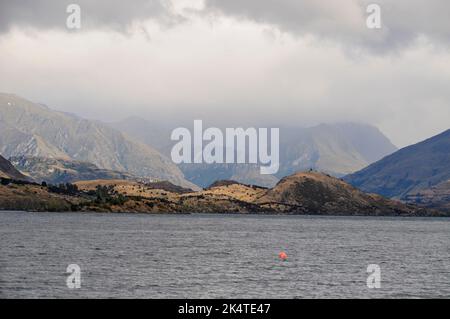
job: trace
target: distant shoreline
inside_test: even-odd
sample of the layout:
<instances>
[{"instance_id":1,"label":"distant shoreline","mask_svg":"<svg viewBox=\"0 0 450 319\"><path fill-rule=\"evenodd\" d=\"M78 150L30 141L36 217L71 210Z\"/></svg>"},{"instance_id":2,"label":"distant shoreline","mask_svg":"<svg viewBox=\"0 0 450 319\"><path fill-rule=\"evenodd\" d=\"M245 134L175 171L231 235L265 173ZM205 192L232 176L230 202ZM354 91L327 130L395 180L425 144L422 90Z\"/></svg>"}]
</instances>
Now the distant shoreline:
<instances>
[{"instance_id":1,"label":"distant shoreline","mask_svg":"<svg viewBox=\"0 0 450 319\"><path fill-rule=\"evenodd\" d=\"M416 215L407 216L405 215L374 215L352 214L308 214L276 213L232 213L234 212L227 213L219 212L215 213L207 212L175 212L171 213L167 212L157 213L147 212L116 212L82 211L62 211L58 212L42 211L7 210L0 210L0 213L18 213L41 214L85 214L108 215L124 215L128 216L132 215L147 216L164 216L168 217L173 216L240 216L244 217L249 216L253 217L257 216L266 217L322 217L327 218L331 217L342 218L371 218L375 219L382 218L391 218L398 219L396 218L409 219L450 219L450 216Z\"/></svg>"},{"instance_id":2,"label":"distant shoreline","mask_svg":"<svg viewBox=\"0 0 450 319\"><path fill-rule=\"evenodd\" d=\"M300 215L323 216L376 216L419 217L450 217L449 212L426 208L391 200L378 195L365 193L337 178L317 172L300 172L284 178L273 188L266 188L243 184L233 181L220 181L201 191L186 190L170 183L142 183L124 180L102 180L82 181L71 184L50 185L25 182L18 182L3 179L0 188L0 210L9 211L52 212L83 212L165 214L192 214L196 212L207 214L258 215Z\"/></svg>"}]
</instances>

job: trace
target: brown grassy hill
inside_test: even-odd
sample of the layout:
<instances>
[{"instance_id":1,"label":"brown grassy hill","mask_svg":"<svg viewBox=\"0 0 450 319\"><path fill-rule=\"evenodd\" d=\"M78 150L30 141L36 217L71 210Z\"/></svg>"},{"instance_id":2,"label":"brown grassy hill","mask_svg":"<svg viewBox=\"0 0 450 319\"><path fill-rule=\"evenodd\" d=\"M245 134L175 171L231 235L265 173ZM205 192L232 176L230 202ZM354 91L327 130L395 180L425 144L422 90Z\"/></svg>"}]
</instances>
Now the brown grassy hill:
<instances>
[{"instance_id":1,"label":"brown grassy hill","mask_svg":"<svg viewBox=\"0 0 450 319\"><path fill-rule=\"evenodd\" d=\"M278 210L282 210L312 214L353 215L389 215L396 216L423 215L430 214L425 209L409 206L397 201L390 200L374 194L367 194L353 187L341 180L324 174L313 172L299 173L284 178L273 188L267 191L264 195L259 198L256 202L262 205L272 207L279 207Z\"/></svg>"},{"instance_id":2,"label":"brown grassy hill","mask_svg":"<svg viewBox=\"0 0 450 319\"><path fill-rule=\"evenodd\" d=\"M126 196L137 196L141 197L150 198L156 197L161 198L165 196L169 198L175 197L179 193L174 190L178 190L174 184L172 190L172 191L165 189L168 185L164 183L158 184L150 183L148 184L135 181L125 180L91 180L87 181L79 181L74 183L80 190L87 191L92 191L96 190L98 186L108 187L112 189L116 192ZM156 188L155 184L161 186Z\"/></svg>"},{"instance_id":3,"label":"brown grassy hill","mask_svg":"<svg viewBox=\"0 0 450 319\"><path fill-rule=\"evenodd\" d=\"M10 185L0 185L0 210L25 211L45 211L54 212L56 211L61 212L73 210L73 204L79 203L81 199L73 196L65 196L49 192L47 188L37 185L30 184L26 185L8 184Z\"/></svg>"}]
</instances>

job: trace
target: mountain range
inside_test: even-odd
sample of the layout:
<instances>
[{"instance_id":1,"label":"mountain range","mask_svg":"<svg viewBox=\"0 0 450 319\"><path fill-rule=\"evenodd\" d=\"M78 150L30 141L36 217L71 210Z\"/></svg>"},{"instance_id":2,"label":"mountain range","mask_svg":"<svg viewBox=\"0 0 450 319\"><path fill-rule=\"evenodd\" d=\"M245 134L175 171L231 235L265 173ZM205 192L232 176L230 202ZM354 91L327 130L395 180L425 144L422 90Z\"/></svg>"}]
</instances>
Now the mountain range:
<instances>
[{"instance_id":1,"label":"mountain range","mask_svg":"<svg viewBox=\"0 0 450 319\"><path fill-rule=\"evenodd\" d=\"M411 146L398 150L377 128L368 125L351 123L323 124L308 128L280 127L280 171L275 175L261 175L257 164L185 164L175 165L168 157L173 143L170 139L171 129L158 123L154 125L140 118L130 118L121 122L109 124L83 119L71 114L55 111L43 105L31 102L12 94L0 94L0 155L0 177L18 180L45 181L52 184L69 183L85 180L167 181L188 189L199 190L199 186L206 187L218 180L231 180L244 184L274 188L283 178L301 171L320 171L335 177L342 177L345 181L367 193L374 193L382 196L429 207L446 208L449 200L450 160L450 130Z\"/></svg>"},{"instance_id":2,"label":"mountain range","mask_svg":"<svg viewBox=\"0 0 450 319\"><path fill-rule=\"evenodd\" d=\"M121 122L109 124L83 119L73 115L52 110L47 107L10 94L0 94L0 154L0 177L4 186L2 195L9 208L23 200L31 207L40 202L38 193L46 198L40 207L70 207L78 205L91 195L82 194L74 201L70 198L58 198L58 187L36 189L42 181L52 184L77 183L81 181L95 187L98 180L119 184L127 189L130 182L134 190L124 195L140 197L150 190L152 201L155 190L160 193L159 202L166 203L171 200L160 194L184 194L162 210L179 212L197 208L212 212L212 208L226 211L292 213L320 213L339 214L341 210L358 214L409 214L411 208L385 198L389 198L424 207L450 211L450 130L411 146L398 150L376 127L352 123L323 124L308 128L280 127L280 171L275 175L260 175L258 164L186 164L174 165L168 157L173 143L170 139L171 128L149 123L139 118L131 118ZM25 183L20 201L11 202L9 196L15 193L7 185ZM230 200L225 193L217 194L217 187L238 187ZM139 209L145 212L145 207L155 205L148 202ZM207 188L202 193L197 185ZM210 199L212 189L215 195Z\"/></svg>"},{"instance_id":3,"label":"mountain range","mask_svg":"<svg viewBox=\"0 0 450 319\"><path fill-rule=\"evenodd\" d=\"M184 187L195 188L196 186L186 180L181 170L166 157L153 148L130 137L100 122L83 119L73 115L52 110L43 105L31 102L12 94L0 94L0 154L7 158L11 157L28 156L79 161L91 163L103 169L125 172L141 177L153 179L167 180Z\"/></svg>"},{"instance_id":4,"label":"mountain range","mask_svg":"<svg viewBox=\"0 0 450 319\"><path fill-rule=\"evenodd\" d=\"M218 179L229 179L248 184L253 184L268 187L272 187L283 177L297 172L311 169L325 172L338 177L357 171L378 160L398 150L378 129L370 125L351 123L338 123L334 124L322 124L311 128L293 127L280 127L280 171L275 175L260 175L258 165L248 164L180 164L179 166L188 180L202 187L206 187ZM170 139L171 130L158 123L153 123L136 117L132 117L109 125L145 143L154 147L162 153L169 157L173 143Z\"/></svg>"},{"instance_id":5,"label":"mountain range","mask_svg":"<svg viewBox=\"0 0 450 319\"><path fill-rule=\"evenodd\" d=\"M0 94L0 155L13 159L18 168L38 181L44 180L50 183L71 182L83 177L90 179L102 179L108 177L131 177L166 180L187 188L198 189L197 185L206 187L218 179L227 179L249 184L272 187L283 177L298 171L313 169L325 172L335 176L342 176L362 168L397 149L378 129L371 126L351 123L325 124L310 128L281 128L280 144L280 171L275 175L261 175L257 164L185 164L175 165L169 158L173 143L170 139L172 127L150 122L136 117L108 125L97 121L86 120L74 115L52 110L44 105L32 102L12 94Z\"/></svg>"}]
</instances>

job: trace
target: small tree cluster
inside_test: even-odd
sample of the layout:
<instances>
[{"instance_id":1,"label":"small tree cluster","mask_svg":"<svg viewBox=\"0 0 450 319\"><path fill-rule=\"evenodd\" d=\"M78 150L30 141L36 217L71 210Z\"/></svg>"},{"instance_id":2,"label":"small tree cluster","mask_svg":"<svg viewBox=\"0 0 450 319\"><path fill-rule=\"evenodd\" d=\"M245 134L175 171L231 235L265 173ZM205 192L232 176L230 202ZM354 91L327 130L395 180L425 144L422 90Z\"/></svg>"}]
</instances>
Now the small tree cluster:
<instances>
[{"instance_id":1,"label":"small tree cluster","mask_svg":"<svg viewBox=\"0 0 450 319\"><path fill-rule=\"evenodd\" d=\"M98 185L95 192L96 198L96 202L98 203L116 205L120 205L124 204L127 200L127 198L121 194L119 192L119 194L115 191L113 186L109 185L110 186L104 186Z\"/></svg>"},{"instance_id":2,"label":"small tree cluster","mask_svg":"<svg viewBox=\"0 0 450 319\"><path fill-rule=\"evenodd\" d=\"M64 184L54 185L49 185L48 188L49 191L55 193L65 195L69 195L73 196L78 194L79 192L77 185L76 185L68 183Z\"/></svg>"}]
</instances>

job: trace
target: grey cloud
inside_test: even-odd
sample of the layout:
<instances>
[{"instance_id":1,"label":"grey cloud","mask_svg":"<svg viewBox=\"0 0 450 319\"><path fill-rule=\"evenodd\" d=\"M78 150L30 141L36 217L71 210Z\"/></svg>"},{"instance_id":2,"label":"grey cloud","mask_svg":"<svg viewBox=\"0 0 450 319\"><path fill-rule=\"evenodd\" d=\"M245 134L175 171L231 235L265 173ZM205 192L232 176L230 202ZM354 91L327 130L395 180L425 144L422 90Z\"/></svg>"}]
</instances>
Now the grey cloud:
<instances>
[{"instance_id":1,"label":"grey cloud","mask_svg":"<svg viewBox=\"0 0 450 319\"><path fill-rule=\"evenodd\" d=\"M420 36L425 36L434 41L448 45L450 41L450 20L447 15L450 10L450 2L446 0L351 0L339 1L317 0L206 0L206 8L209 12L223 14L262 23L274 25L284 31L299 35L310 34L328 39L336 40L341 43L367 47L374 50L387 50L399 48L409 44ZM380 31L366 28L367 6L372 3L380 4L382 11L382 22L383 26Z\"/></svg>"},{"instance_id":2,"label":"grey cloud","mask_svg":"<svg viewBox=\"0 0 450 319\"><path fill-rule=\"evenodd\" d=\"M450 20L447 15L450 10L450 2L446 0L342 0L338 1L320 0L205 0L205 8L197 13L224 15L275 26L284 31L297 35L313 35L319 38L337 41L345 46L354 45L377 51L385 51L403 47L411 43L422 34L438 44L450 45ZM66 9L70 3L77 3L82 7L83 27L87 31L93 28L106 27L124 31L132 21L155 18L161 23L176 23L183 19L171 10L172 0L135 0L131 1L111 0L0 0L0 32L4 32L15 26L29 26L37 28L64 28L67 16ZM382 30L371 30L366 27L367 14L366 9L371 2L381 5L383 26Z\"/></svg>"},{"instance_id":3,"label":"grey cloud","mask_svg":"<svg viewBox=\"0 0 450 319\"><path fill-rule=\"evenodd\" d=\"M367 122L379 126L400 147L428 137L450 127L450 92L447 87L450 82L449 50L439 50L420 42L407 48L403 48L421 33L438 43L447 43L450 31L447 2L434 0L424 1L407 0L378 1L383 9L384 30L377 37L368 37L362 1L351 0L330 1L317 0L307 1L228 0L221 2L208 0L206 8L181 27L168 30L161 28L150 29L153 41L148 41L143 37L119 37L106 32L95 34L87 32L76 38L61 32L43 32L38 38L25 32L11 32L0 38L0 91L12 92L38 102L89 117L114 120L134 114L172 124L175 119L200 119L216 121L233 128L237 117L246 126L272 126L277 124L308 125L320 122L347 121ZM96 27L119 23L123 27L136 20L152 17L158 19L167 14L165 2L150 2L147 11L142 8L143 1L136 0L130 8L130 2L102 1L79 1L86 17ZM0 0L0 21L4 30L14 25L41 28L59 27L65 20L65 0L49 11L49 6L39 7L36 3L58 3L47 1L12 1L7 5ZM351 48L353 44L386 50L402 46L400 54L354 56L343 53L340 47L328 39L338 41ZM290 33L299 35L310 34L328 40L319 42L284 36L269 42L262 23L274 25ZM222 17L213 23L204 14L214 16L214 12ZM245 20L229 22L223 15ZM100 10L110 3L110 11Z\"/></svg>"},{"instance_id":4,"label":"grey cloud","mask_svg":"<svg viewBox=\"0 0 450 319\"><path fill-rule=\"evenodd\" d=\"M80 5L82 16L82 25L83 29L99 28L106 27L118 30L125 30L127 26L136 20L152 18L157 18L163 20L171 17L166 3L161 0L135 0L131 1L115 0L13 0L0 0L0 32L6 32L13 27L54 28L62 29L66 27L66 20L69 14L66 11L68 5L74 3Z\"/></svg>"}]
</instances>

